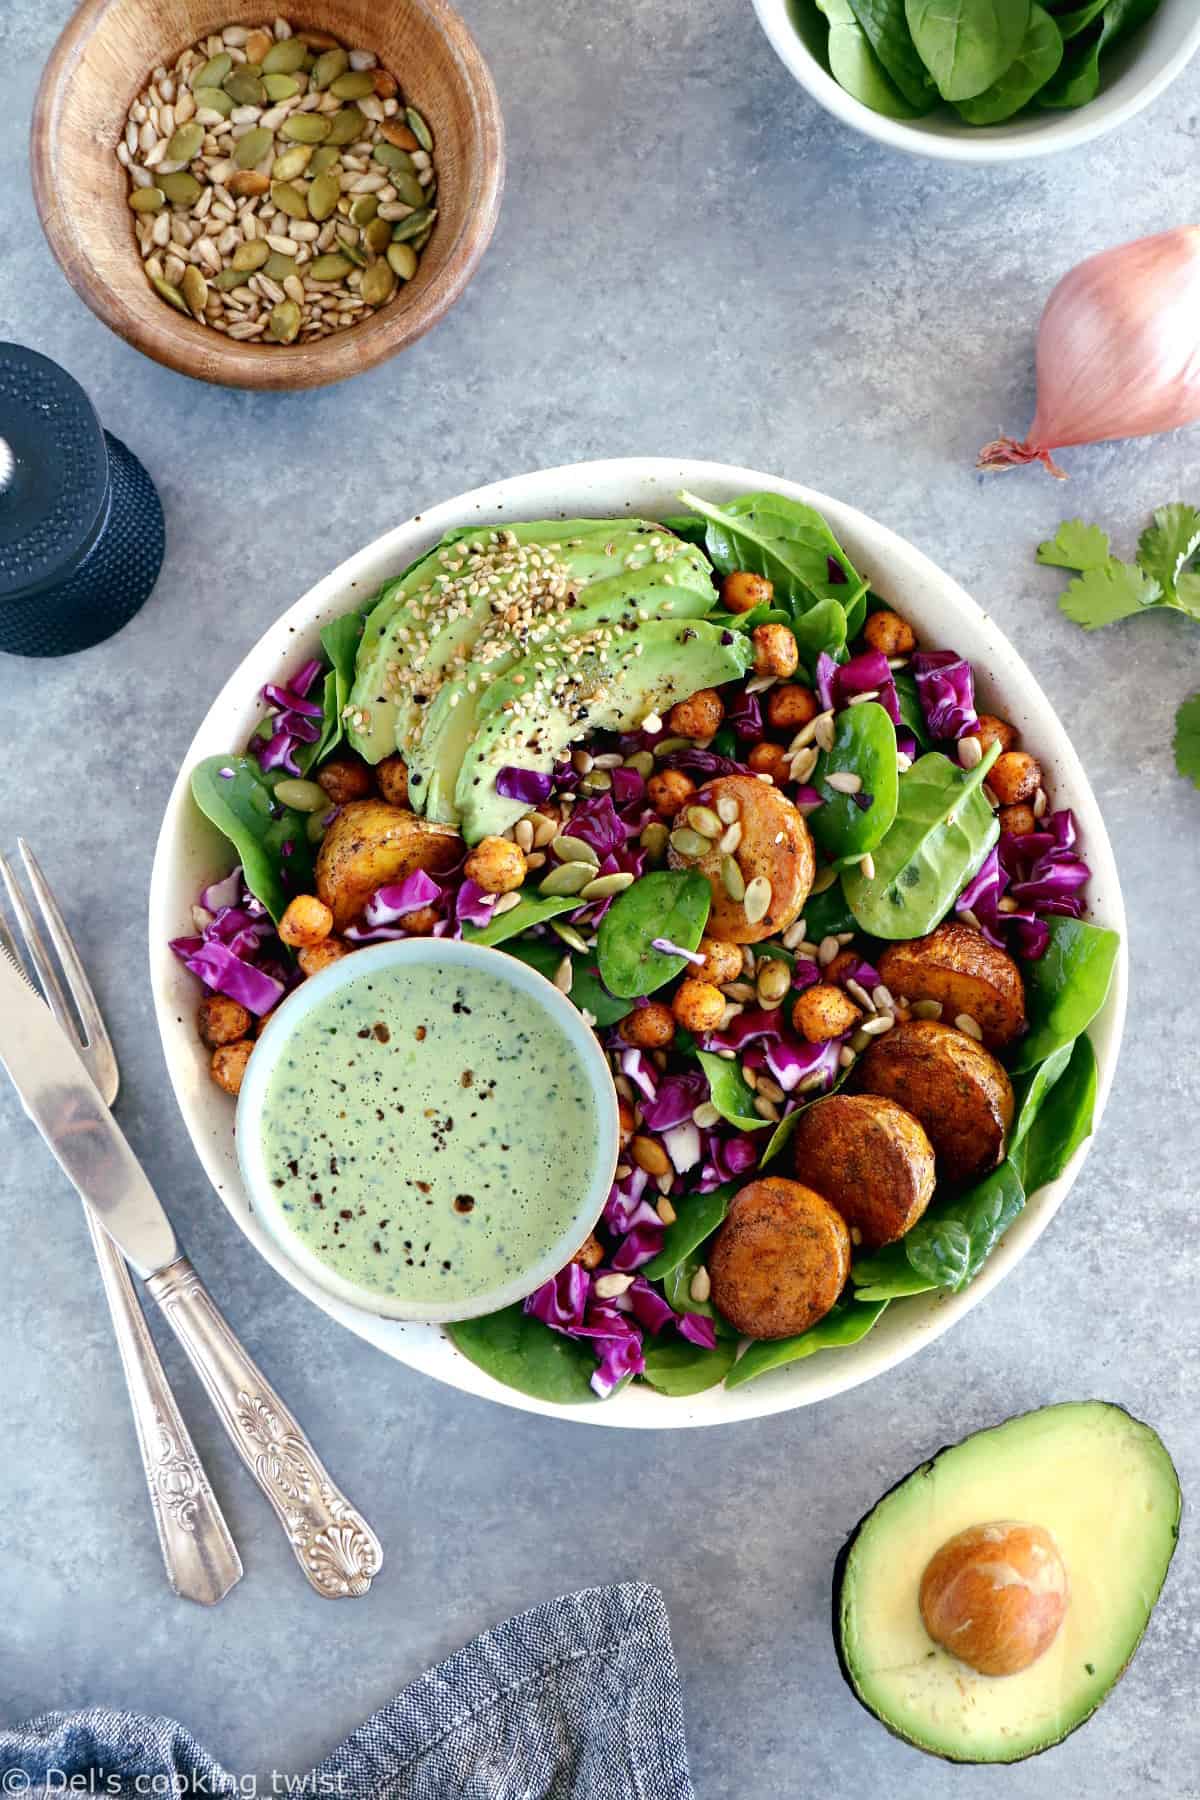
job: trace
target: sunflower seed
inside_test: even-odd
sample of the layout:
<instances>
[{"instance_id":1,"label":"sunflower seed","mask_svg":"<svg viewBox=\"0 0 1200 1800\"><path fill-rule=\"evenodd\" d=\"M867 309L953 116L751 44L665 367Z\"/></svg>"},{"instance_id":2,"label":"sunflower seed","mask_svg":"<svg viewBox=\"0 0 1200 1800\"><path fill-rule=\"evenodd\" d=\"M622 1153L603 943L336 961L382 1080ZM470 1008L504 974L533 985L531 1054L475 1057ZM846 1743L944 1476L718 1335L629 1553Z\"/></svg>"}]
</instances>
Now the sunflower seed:
<instances>
[{"instance_id":1,"label":"sunflower seed","mask_svg":"<svg viewBox=\"0 0 1200 1800\"><path fill-rule=\"evenodd\" d=\"M826 785L836 792L849 796L857 795L862 789L862 780L860 776L849 771L838 770L826 774L824 778Z\"/></svg>"},{"instance_id":2,"label":"sunflower seed","mask_svg":"<svg viewBox=\"0 0 1200 1800\"><path fill-rule=\"evenodd\" d=\"M956 1028L976 1041L982 1042L982 1030L974 1018L966 1013L961 1013L955 1016L954 1023Z\"/></svg>"},{"instance_id":3,"label":"sunflower seed","mask_svg":"<svg viewBox=\"0 0 1200 1800\"><path fill-rule=\"evenodd\" d=\"M696 1270L689 1284L689 1294L691 1299L702 1304L709 1300L711 1292L711 1281L707 1267L702 1263Z\"/></svg>"},{"instance_id":4,"label":"sunflower seed","mask_svg":"<svg viewBox=\"0 0 1200 1800\"><path fill-rule=\"evenodd\" d=\"M957 760L964 771L973 769L981 763L983 753L981 741L977 735L969 734L959 738L957 745Z\"/></svg>"}]
</instances>

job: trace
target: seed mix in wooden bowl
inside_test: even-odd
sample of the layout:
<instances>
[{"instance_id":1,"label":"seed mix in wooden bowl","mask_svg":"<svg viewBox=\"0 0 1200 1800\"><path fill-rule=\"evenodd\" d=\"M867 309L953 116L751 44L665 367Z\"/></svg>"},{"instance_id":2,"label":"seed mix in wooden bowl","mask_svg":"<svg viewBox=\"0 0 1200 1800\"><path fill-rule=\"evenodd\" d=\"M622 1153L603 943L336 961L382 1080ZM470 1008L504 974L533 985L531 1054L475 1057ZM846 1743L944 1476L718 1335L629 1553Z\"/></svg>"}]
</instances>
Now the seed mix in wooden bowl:
<instances>
[{"instance_id":1,"label":"seed mix in wooden bowl","mask_svg":"<svg viewBox=\"0 0 1200 1800\"><path fill-rule=\"evenodd\" d=\"M129 176L135 233L149 281L164 302L233 339L282 344L311 340L352 326L388 302L414 274L437 217L432 135L421 113L406 104L398 82L371 50L345 47L327 32L299 30L277 17L271 26L231 25L183 52L170 70L160 65L131 107L116 155Z\"/></svg>"}]
</instances>

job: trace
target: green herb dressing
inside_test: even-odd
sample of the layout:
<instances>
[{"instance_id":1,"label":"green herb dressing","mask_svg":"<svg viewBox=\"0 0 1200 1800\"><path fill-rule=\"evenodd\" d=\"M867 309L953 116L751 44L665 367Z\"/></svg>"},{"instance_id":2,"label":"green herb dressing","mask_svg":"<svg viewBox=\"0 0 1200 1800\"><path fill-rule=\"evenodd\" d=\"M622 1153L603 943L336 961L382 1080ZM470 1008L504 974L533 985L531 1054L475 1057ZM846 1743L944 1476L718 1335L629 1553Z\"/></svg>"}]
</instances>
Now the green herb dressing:
<instances>
[{"instance_id":1,"label":"green herb dressing","mask_svg":"<svg viewBox=\"0 0 1200 1800\"><path fill-rule=\"evenodd\" d=\"M285 1222L313 1255L353 1284L403 1301L450 1302L474 1300L532 1268L569 1228L595 1169L598 1126L596 1108L584 1065L571 1042L534 998L487 972L427 964L382 968L366 979L335 989L300 1020L270 1077L262 1117L263 1157Z\"/></svg>"}]
</instances>

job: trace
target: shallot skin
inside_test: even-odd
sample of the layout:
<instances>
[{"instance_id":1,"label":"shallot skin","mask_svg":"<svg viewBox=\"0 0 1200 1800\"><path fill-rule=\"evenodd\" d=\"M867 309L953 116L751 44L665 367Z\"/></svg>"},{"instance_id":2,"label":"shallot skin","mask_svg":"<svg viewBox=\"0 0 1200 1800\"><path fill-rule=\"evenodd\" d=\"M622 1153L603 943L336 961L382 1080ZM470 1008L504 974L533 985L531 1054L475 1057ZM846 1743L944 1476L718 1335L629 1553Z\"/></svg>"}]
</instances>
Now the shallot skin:
<instances>
[{"instance_id":1,"label":"shallot skin","mask_svg":"<svg viewBox=\"0 0 1200 1800\"><path fill-rule=\"evenodd\" d=\"M992 472L1040 461L1058 480L1068 478L1051 453L1064 447L1167 432L1200 420L1200 226L1186 226L1131 242L1088 258L1063 277L1048 299L1039 327L1037 353L1037 409L1025 441L1002 437L980 451L977 468Z\"/></svg>"}]
</instances>

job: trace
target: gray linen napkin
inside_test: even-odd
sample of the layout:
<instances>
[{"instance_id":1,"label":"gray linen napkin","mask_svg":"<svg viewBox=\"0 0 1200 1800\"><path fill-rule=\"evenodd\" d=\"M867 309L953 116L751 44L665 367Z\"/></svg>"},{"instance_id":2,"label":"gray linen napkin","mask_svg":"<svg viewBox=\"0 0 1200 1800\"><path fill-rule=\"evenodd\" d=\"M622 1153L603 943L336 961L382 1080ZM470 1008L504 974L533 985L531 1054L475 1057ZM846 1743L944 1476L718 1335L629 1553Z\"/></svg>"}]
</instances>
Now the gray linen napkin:
<instances>
[{"instance_id":1,"label":"gray linen napkin","mask_svg":"<svg viewBox=\"0 0 1200 1800\"><path fill-rule=\"evenodd\" d=\"M418 1679L353 1732L316 1770L287 1780L286 1792L307 1800L695 1800L688 1770L679 1685L663 1596L647 1584L629 1583L566 1595L498 1625ZM246 1795L247 1789L176 1722L97 1707L76 1714L47 1713L0 1735L0 1793L11 1798L71 1792L129 1800L175 1794ZM70 1789L69 1777L91 1777Z\"/></svg>"}]
</instances>

